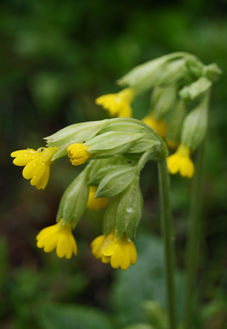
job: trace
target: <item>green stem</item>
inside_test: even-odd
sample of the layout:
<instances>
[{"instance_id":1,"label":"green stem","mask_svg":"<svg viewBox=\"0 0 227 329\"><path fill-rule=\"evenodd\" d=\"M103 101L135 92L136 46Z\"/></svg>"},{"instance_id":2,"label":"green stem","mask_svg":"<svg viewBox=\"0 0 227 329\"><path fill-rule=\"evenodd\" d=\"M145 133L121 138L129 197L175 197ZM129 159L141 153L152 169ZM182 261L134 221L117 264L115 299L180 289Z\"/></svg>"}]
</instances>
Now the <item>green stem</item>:
<instances>
[{"instance_id":1,"label":"green stem","mask_svg":"<svg viewBox=\"0 0 227 329\"><path fill-rule=\"evenodd\" d=\"M175 258L174 255L174 234L173 227L171 210L170 201L170 187L169 176L166 163L166 159L160 160L158 165L159 171L160 196L161 200L161 212L162 210L161 219L162 229L164 241L165 257L166 284L167 288L167 294L169 325L169 329L176 329L176 322L175 299L174 269Z\"/></svg>"},{"instance_id":2,"label":"green stem","mask_svg":"<svg viewBox=\"0 0 227 329\"><path fill-rule=\"evenodd\" d=\"M195 175L193 181L192 190L191 205L189 223L189 227L187 248L186 253L187 267L186 286L185 301L184 324L184 329L191 329L192 309L195 294L195 290L196 274L198 266L198 260L200 244L201 236L201 212L202 198L201 196L202 192L203 170L203 164L205 143L203 143L198 151L196 164L195 168Z\"/></svg>"}]
</instances>

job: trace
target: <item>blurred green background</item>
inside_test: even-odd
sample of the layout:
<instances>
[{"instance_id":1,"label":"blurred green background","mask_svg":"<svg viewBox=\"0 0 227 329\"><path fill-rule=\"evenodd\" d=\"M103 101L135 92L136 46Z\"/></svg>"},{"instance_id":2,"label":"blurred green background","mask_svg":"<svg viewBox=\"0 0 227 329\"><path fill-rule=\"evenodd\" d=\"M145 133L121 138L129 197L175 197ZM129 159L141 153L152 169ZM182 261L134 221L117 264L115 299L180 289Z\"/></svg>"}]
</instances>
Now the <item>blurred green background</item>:
<instances>
[{"instance_id":1,"label":"blurred green background","mask_svg":"<svg viewBox=\"0 0 227 329\"><path fill-rule=\"evenodd\" d=\"M226 152L227 130L227 25L227 0L211 1L200 0L166 1L142 0L138 1L72 0L59 1L55 0L2 0L0 6L0 144L1 152L0 163L1 169L0 192L0 329L81 329L121 329L165 329L165 313L166 309L163 264L163 248L160 232L157 175L155 165L146 165L141 180L145 201L143 218L136 242L139 255L138 263L126 272L115 271L93 259L90 252L89 244L93 238L101 232L103 212L94 213L87 211L76 230L79 254L69 261L59 259L53 254L45 254L35 246L35 236L40 229L53 223L61 195L68 184L78 172L65 158L52 166L51 178L46 189L42 192L34 189L21 177L21 168L13 166L9 154L14 150L29 147L37 148L42 145L42 138L71 123L106 118L106 113L94 104L94 99L101 94L118 91L115 81L134 66L151 59L175 51L186 51L194 53L206 64L216 62L224 73L212 92L209 128L206 148L205 175L202 240L193 319L195 328L226 329L227 291L226 259L225 255L227 223L227 204L226 200L227 170ZM178 295L177 302L178 320L182 320L184 278L185 274L185 246L187 234L187 219L191 184L189 180L173 176L172 181L172 201L175 220L178 270L176 276ZM142 100L134 105L134 116L141 119L146 112L146 103Z\"/></svg>"}]
</instances>

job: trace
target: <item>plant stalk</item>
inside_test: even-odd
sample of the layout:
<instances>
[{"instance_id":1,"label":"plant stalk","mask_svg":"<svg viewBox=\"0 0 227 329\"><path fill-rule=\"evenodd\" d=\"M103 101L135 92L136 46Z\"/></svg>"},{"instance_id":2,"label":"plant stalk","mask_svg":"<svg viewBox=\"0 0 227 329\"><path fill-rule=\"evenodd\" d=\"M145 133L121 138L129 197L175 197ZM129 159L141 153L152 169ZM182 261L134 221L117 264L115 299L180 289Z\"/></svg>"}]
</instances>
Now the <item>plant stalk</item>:
<instances>
[{"instance_id":1,"label":"plant stalk","mask_svg":"<svg viewBox=\"0 0 227 329\"><path fill-rule=\"evenodd\" d=\"M192 185L191 204L190 214L189 221L189 225L188 240L186 252L187 268L186 284L185 299L184 324L184 329L190 329L191 327L192 312L194 299L195 291L196 276L198 267L198 262L200 251L199 251L201 239L201 217L202 195L203 173L203 165L204 155L205 143L203 142L198 151L196 164L195 169L195 174Z\"/></svg>"},{"instance_id":2,"label":"plant stalk","mask_svg":"<svg viewBox=\"0 0 227 329\"><path fill-rule=\"evenodd\" d=\"M175 262L174 239L174 234L172 216L170 202L170 186L169 175L166 163L166 158L160 160L158 164L159 172L160 197L161 201L161 220L162 232L164 240L165 264L167 295L168 314L169 322L169 329L176 329L175 291L174 272Z\"/></svg>"}]
</instances>

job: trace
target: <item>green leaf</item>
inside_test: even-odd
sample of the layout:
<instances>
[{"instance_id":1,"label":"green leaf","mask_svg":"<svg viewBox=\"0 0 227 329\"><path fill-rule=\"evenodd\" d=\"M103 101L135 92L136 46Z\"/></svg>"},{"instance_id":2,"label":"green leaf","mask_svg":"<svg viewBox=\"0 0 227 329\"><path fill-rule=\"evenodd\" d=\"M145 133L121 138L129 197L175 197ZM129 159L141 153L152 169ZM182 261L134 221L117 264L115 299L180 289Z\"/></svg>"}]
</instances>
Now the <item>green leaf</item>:
<instances>
[{"instance_id":1,"label":"green leaf","mask_svg":"<svg viewBox=\"0 0 227 329\"><path fill-rule=\"evenodd\" d=\"M136 172L136 167L135 167L124 165L120 166L117 166L111 170L108 174L106 174L99 184L98 187L95 197L112 197L120 193L127 188L127 187L131 182L135 176Z\"/></svg>"},{"instance_id":2,"label":"green leaf","mask_svg":"<svg viewBox=\"0 0 227 329\"><path fill-rule=\"evenodd\" d=\"M160 238L150 234L139 234L135 242L138 254L138 260L136 265L132 266L126 271L122 271L116 272L116 278L112 290L112 301L115 312L116 320L119 321L119 328L133 323L143 323L148 322L144 308L144 303L148 300L155 300L167 312L166 301L166 293L165 272L164 253L163 242ZM175 279L177 296L176 301L178 320L182 320L183 311L184 289L184 278L181 272L177 271Z\"/></svg>"},{"instance_id":3,"label":"green leaf","mask_svg":"<svg viewBox=\"0 0 227 329\"><path fill-rule=\"evenodd\" d=\"M113 329L113 328L107 315L94 308L85 307L70 305L63 305L57 304L51 303L53 304L46 304L42 307L40 316L39 320L41 328L46 329L107 329Z\"/></svg>"}]
</instances>

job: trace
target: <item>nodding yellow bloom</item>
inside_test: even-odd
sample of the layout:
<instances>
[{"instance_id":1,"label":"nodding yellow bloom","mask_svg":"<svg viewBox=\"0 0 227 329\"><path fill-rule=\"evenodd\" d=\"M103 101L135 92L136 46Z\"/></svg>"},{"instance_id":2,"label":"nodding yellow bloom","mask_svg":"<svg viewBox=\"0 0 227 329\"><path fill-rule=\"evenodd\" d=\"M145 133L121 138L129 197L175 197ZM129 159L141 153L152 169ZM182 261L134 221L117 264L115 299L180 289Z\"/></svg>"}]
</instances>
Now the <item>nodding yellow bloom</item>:
<instances>
[{"instance_id":1,"label":"nodding yellow bloom","mask_svg":"<svg viewBox=\"0 0 227 329\"><path fill-rule=\"evenodd\" d=\"M161 119L155 119L153 115L148 115L150 116L145 117L142 121L152 128L159 136L164 137L166 136L167 131L167 127L165 121Z\"/></svg>"},{"instance_id":2,"label":"nodding yellow bloom","mask_svg":"<svg viewBox=\"0 0 227 329\"><path fill-rule=\"evenodd\" d=\"M27 149L15 151L11 153L11 157L14 157L13 163L17 166L25 166L23 170L22 174L25 179L31 179L30 183L38 189L44 189L48 182L50 174L50 170L51 160L52 156L56 153L57 149L56 147L42 147L36 150L32 149Z\"/></svg>"},{"instance_id":3,"label":"nodding yellow bloom","mask_svg":"<svg viewBox=\"0 0 227 329\"><path fill-rule=\"evenodd\" d=\"M167 144L170 149L175 150L177 147L179 143L178 143L175 141L170 139L166 141Z\"/></svg>"},{"instance_id":4,"label":"nodding yellow bloom","mask_svg":"<svg viewBox=\"0 0 227 329\"><path fill-rule=\"evenodd\" d=\"M39 248L43 248L46 253L48 253L52 251L56 248L56 253L59 258L66 257L64 258L70 259L72 256L72 254L77 255L77 245L74 237L72 233L72 226L70 223L65 225L63 225L63 219L60 219L60 221L54 225L49 226L40 231L36 238L37 240L37 247Z\"/></svg>"},{"instance_id":5,"label":"nodding yellow bloom","mask_svg":"<svg viewBox=\"0 0 227 329\"><path fill-rule=\"evenodd\" d=\"M88 148L89 147L81 143L74 143L76 144L72 144L67 148L68 156L69 157L72 164L72 165L77 166L82 164L87 161L87 159L91 157L91 155L87 150Z\"/></svg>"},{"instance_id":6,"label":"nodding yellow bloom","mask_svg":"<svg viewBox=\"0 0 227 329\"><path fill-rule=\"evenodd\" d=\"M109 263L115 269L119 268L119 267L123 270L127 270L130 265L136 263L137 259L137 252L134 243L124 235L118 238L116 232L112 232L107 235L103 235L99 236L91 242L92 253L97 259L101 259L102 263Z\"/></svg>"},{"instance_id":7,"label":"nodding yellow bloom","mask_svg":"<svg viewBox=\"0 0 227 329\"><path fill-rule=\"evenodd\" d=\"M130 117L132 116L132 112L131 107L130 105L134 97L134 93L133 89L129 88L126 88L121 91L117 93L109 94L98 97L95 101L97 105L101 105L104 109L108 110L111 116L126 117Z\"/></svg>"},{"instance_id":8,"label":"nodding yellow bloom","mask_svg":"<svg viewBox=\"0 0 227 329\"><path fill-rule=\"evenodd\" d=\"M194 172L194 165L191 159L190 158L190 151L188 147L184 145L180 145L175 153L167 158L167 163L169 171L172 174L176 174L178 171L181 175L181 176L190 178L193 176Z\"/></svg>"},{"instance_id":9,"label":"nodding yellow bloom","mask_svg":"<svg viewBox=\"0 0 227 329\"><path fill-rule=\"evenodd\" d=\"M93 186L90 186L89 189L89 193L87 205L87 208L91 210L98 210L102 208L106 207L109 201L109 198L95 198L95 194L97 190L97 187Z\"/></svg>"}]
</instances>

